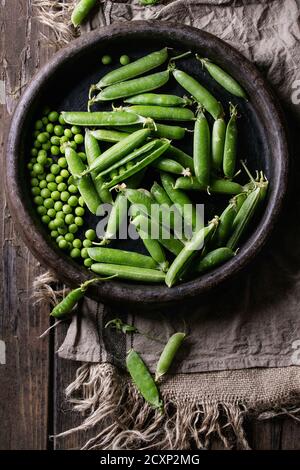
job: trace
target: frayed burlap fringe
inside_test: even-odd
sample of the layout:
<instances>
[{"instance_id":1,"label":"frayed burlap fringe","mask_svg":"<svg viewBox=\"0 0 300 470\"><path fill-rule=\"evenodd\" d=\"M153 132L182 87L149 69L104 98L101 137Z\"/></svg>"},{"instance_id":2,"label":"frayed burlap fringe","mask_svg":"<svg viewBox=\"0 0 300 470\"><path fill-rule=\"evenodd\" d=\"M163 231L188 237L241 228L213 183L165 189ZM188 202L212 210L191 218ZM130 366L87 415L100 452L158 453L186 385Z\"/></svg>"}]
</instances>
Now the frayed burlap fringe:
<instances>
[{"instance_id":1,"label":"frayed burlap fringe","mask_svg":"<svg viewBox=\"0 0 300 470\"><path fill-rule=\"evenodd\" d=\"M35 304L43 303L45 302L52 306L56 305L66 294L68 291L64 285L62 289L57 288L58 286L58 280L52 272L48 271L36 277L33 283L32 293L31 297Z\"/></svg>"},{"instance_id":2,"label":"frayed burlap fringe","mask_svg":"<svg viewBox=\"0 0 300 470\"><path fill-rule=\"evenodd\" d=\"M79 36L79 29L74 28L71 23L71 14L78 0L33 0L32 3L36 18L50 29L54 36L53 40L47 35L41 35L46 39L48 43L56 47L60 47L70 42L75 37Z\"/></svg>"},{"instance_id":3,"label":"frayed burlap fringe","mask_svg":"<svg viewBox=\"0 0 300 470\"><path fill-rule=\"evenodd\" d=\"M77 432L93 429L96 435L83 445L82 450L100 449L104 450L147 449L166 449L171 450L188 449L193 445L200 449L208 449L213 438L219 438L225 448L250 449L243 428L243 420L247 409L237 401L220 402L212 401L202 402L197 400L189 401L175 400L162 386L162 393L165 403L165 413L161 414L150 407L141 397L126 375L111 364L106 363L97 365L85 364L78 369L76 379L66 390L67 399L74 405L74 409L86 415L83 421L78 427L66 431L56 436L61 438Z\"/></svg>"}]
</instances>

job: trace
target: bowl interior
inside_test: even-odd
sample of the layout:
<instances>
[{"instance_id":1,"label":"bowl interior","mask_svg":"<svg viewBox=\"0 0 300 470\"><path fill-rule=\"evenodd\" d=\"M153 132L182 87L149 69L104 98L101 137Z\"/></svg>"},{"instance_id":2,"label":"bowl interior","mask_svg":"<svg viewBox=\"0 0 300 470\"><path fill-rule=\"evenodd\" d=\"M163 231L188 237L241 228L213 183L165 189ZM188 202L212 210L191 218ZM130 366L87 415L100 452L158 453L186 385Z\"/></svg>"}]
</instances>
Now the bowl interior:
<instances>
[{"instance_id":1,"label":"bowl interior","mask_svg":"<svg viewBox=\"0 0 300 470\"><path fill-rule=\"evenodd\" d=\"M237 256L224 266L197 279L185 283L170 290L163 286L143 286L131 283L113 281L109 286L104 284L90 291L96 296L100 295L106 300L139 300L143 302L166 302L192 296L216 285L242 266L259 249L259 230L269 231L272 225L268 218L274 219L284 191L278 178L283 172L284 143L283 130L271 97L262 80L253 67L238 54L221 41L194 28L175 28L174 34L170 34L168 29L160 24L156 27L147 23L143 28L137 23L135 27L115 26L101 33L93 33L90 38L77 42L78 47L71 46L59 54L33 81L21 101L22 113L17 111L12 125L8 147L9 161L13 160L15 172L9 176L16 177L17 198L22 202L22 210L29 216L27 237L30 233L30 244L34 243L33 237L37 237L33 250L42 260L58 271L63 280L73 283L81 281L89 275L88 271L59 250L40 221L33 206L30 192L29 177L27 167L33 125L45 104L56 110L77 110L85 111L90 85L97 82L103 74L118 66L119 57L126 52L133 60L165 46L172 48L170 55L190 50L215 61L238 79L247 91L250 101L245 101L232 96L218 85L192 56L178 61L177 66L188 72L210 90L223 105L228 120L228 101L238 105L240 118L238 122L239 132L238 158L246 160L250 171L263 170L270 182L268 204L256 222ZM205 203L205 216L207 220L227 206L229 196L191 195L196 203ZM145 253L142 242L129 240L116 241L110 246L136 250ZM169 83L157 91L172 93L183 96L185 92L171 76ZM173 144L192 155L192 134L186 132L186 138ZM82 231L95 226L100 219L90 215ZM102 66L101 56L108 53L114 58L111 66ZM152 177L159 181L159 175L153 171L141 186L150 188ZM111 109L111 104L95 106L94 110ZM244 174L237 178L242 182L246 181ZM177 123L191 128L191 123ZM106 145L101 143L101 150L105 150ZM212 127L212 118L207 117ZM9 180L7 187L10 194ZM117 101L114 105L122 104ZM46 254L45 247L49 250Z\"/></svg>"}]
</instances>

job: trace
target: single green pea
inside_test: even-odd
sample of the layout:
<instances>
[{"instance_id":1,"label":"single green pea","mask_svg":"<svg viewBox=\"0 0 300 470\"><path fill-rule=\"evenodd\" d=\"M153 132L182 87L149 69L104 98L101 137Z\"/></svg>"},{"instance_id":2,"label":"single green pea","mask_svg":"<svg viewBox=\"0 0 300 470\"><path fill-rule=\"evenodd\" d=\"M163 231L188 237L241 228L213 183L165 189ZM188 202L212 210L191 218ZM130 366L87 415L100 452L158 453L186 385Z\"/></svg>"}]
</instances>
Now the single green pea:
<instances>
[{"instance_id":1,"label":"single green pea","mask_svg":"<svg viewBox=\"0 0 300 470\"><path fill-rule=\"evenodd\" d=\"M38 205L42 205L44 201L44 199L40 196L35 196L34 199L35 204Z\"/></svg>"},{"instance_id":2,"label":"single green pea","mask_svg":"<svg viewBox=\"0 0 300 470\"><path fill-rule=\"evenodd\" d=\"M65 238L67 242L72 243L74 239L74 235L71 233L67 233L65 236Z\"/></svg>"},{"instance_id":3,"label":"single green pea","mask_svg":"<svg viewBox=\"0 0 300 470\"><path fill-rule=\"evenodd\" d=\"M64 239L64 236L62 235L58 235L57 239L56 237L56 242L59 243L59 241Z\"/></svg>"},{"instance_id":4,"label":"single green pea","mask_svg":"<svg viewBox=\"0 0 300 470\"><path fill-rule=\"evenodd\" d=\"M42 148L47 151L50 150L51 146L51 144L49 140L48 142L47 142L43 144L42 143Z\"/></svg>"},{"instance_id":5,"label":"single green pea","mask_svg":"<svg viewBox=\"0 0 300 470\"><path fill-rule=\"evenodd\" d=\"M66 249L68 246L68 242L64 239L63 239L59 241L58 245L60 249Z\"/></svg>"},{"instance_id":6,"label":"single green pea","mask_svg":"<svg viewBox=\"0 0 300 470\"><path fill-rule=\"evenodd\" d=\"M55 175L51 174L53 173L48 173L50 174L47 174L46 179L47 182L54 182L55 180Z\"/></svg>"},{"instance_id":7,"label":"single green pea","mask_svg":"<svg viewBox=\"0 0 300 470\"><path fill-rule=\"evenodd\" d=\"M54 206L54 200L50 198L48 198L44 200L44 206L48 209L53 208Z\"/></svg>"},{"instance_id":8,"label":"single green pea","mask_svg":"<svg viewBox=\"0 0 300 470\"><path fill-rule=\"evenodd\" d=\"M65 225L64 227L60 227L57 229L59 234L65 235L67 232L67 228Z\"/></svg>"},{"instance_id":9,"label":"single green pea","mask_svg":"<svg viewBox=\"0 0 300 470\"><path fill-rule=\"evenodd\" d=\"M81 257L83 258L87 258L89 257L88 253L87 248L82 248L81 253Z\"/></svg>"},{"instance_id":10,"label":"single green pea","mask_svg":"<svg viewBox=\"0 0 300 470\"><path fill-rule=\"evenodd\" d=\"M86 210L82 207L77 207L76 206L75 211L76 216L80 216L82 217L84 215L85 211Z\"/></svg>"},{"instance_id":11,"label":"single green pea","mask_svg":"<svg viewBox=\"0 0 300 470\"><path fill-rule=\"evenodd\" d=\"M55 111L53 111L48 114L48 118L50 122L54 122L58 121L59 117L59 114Z\"/></svg>"},{"instance_id":12,"label":"single green pea","mask_svg":"<svg viewBox=\"0 0 300 470\"><path fill-rule=\"evenodd\" d=\"M48 139L48 135L44 132L40 133L37 137L37 141L41 143L41 144L46 143Z\"/></svg>"},{"instance_id":13,"label":"single green pea","mask_svg":"<svg viewBox=\"0 0 300 470\"><path fill-rule=\"evenodd\" d=\"M60 116L59 114L59 119L58 117L59 122L61 125L65 125L66 123L66 122L61 114Z\"/></svg>"},{"instance_id":14,"label":"single green pea","mask_svg":"<svg viewBox=\"0 0 300 470\"><path fill-rule=\"evenodd\" d=\"M79 258L81 253L80 254L80 250L77 248L73 248L70 253L70 256L73 258Z\"/></svg>"},{"instance_id":15,"label":"single green pea","mask_svg":"<svg viewBox=\"0 0 300 470\"><path fill-rule=\"evenodd\" d=\"M43 124L42 120L37 120L35 123L35 129L37 130L41 130L43 128Z\"/></svg>"},{"instance_id":16,"label":"single green pea","mask_svg":"<svg viewBox=\"0 0 300 470\"><path fill-rule=\"evenodd\" d=\"M68 204L64 204L66 205L63 205L62 211L66 214L71 214L72 212L72 207Z\"/></svg>"},{"instance_id":17,"label":"single green pea","mask_svg":"<svg viewBox=\"0 0 300 470\"><path fill-rule=\"evenodd\" d=\"M64 130L62 126L61 125L57 125L54 127L54 131L55 135L60 136L62 136L64 134Z\"/></svg>"},{"instance_id":18,"label":"single green pea","mask_svg":"<svg viewBox=\"0 0 300 470\"><path fill-rule=\"evenodd\" d=\"M39 163L35 163L37 164L34 164L33 168L33 172L37 175L39 175L44 173L44 167Z\"/></svg>"},{"instance_id":19,"label":"single green pea","mask_svg":"<svg viewBox=\"0 0 300 470\"><path fill-rule=\"evenodd\" d=\"M74 223L74 219L75 219L73 214L69 213L65 216L65 223L68 225L70 225Z\"/></svg>"},{"instance_id":20,"label":"single green pea","mask_svg":"<svg viewBox=\"0 0 300 470\"><path fill-rule=\"evenodd\" d=\"M41 196L45 199L49 198L51 196L52 198L52 195L48 188L45 188L41 190Z\"/></svg>"},{"instance_id":21,"label":"single green pea","mask_svg":"<svg viewBox=\"0 0 300 470\"><path fill-rule=\"evenodd\" d=\"M65 191L62 191L60 195L61 201L66 202L67 202L70 196L69 192Z\"/></svg>"},{"instance_id":22,"label":"single green pea","mask_svg":"<svg viewBox=\"0 0 300 470\"><path fill-rule=\"evenodd\" d=\"M64 169L62 169L60 173L60 174L62 177L63 178L68 178L70 174L68 170Z\"/></svg>"},{"instance_id":23,"label":"single green pea","mask_svg":"<svg viewBox=\"0 0 300 470\"><path fill-rule=\"evenodd\" d=\"M59 218L64 220L65 216L64 212L61 210L62 211L57 211L56 216L56 218Z\"/></svg>"},{"instance_id":24,"label":"single green pea","mask_svg":"<svg viewBox=\"0 0 300 470\"><path fill-rule=\"evenodd\" d=\"M83 199L81 195L78 200L79 205L82 207L86 206L85 205L84 199Z\"/></svg>"},{"instance_id":25,"label":"single green pea","mask_svg":"<svg viewBox=\"0 0 300 470\"><path fill-rule=\"evenodd\" d=\"M33 169L33 163L28 163L27 166L28 169L31 170Z\"/></svg>"},{"instance_id":26,"label":"single green pea","mask_svg":"<svg viewBox=\"0 0 300 470\"><path fill-rule=\"evenodd\" d=\"M37 158L36 157L32 157L30 160L30 164L31 163L33 164L37 162Z\"/></svg>"},{"instance_id":27,"label":"single green pea","mask_svg":"<svg viewBox=\"0 0 300 470\"><path fill-rule=\"evenodd\" d=\"M58 184L57 189L59 192L62 192L66 190L67 188L67 187L66 183L62 182Z\"/></svg>"},{"instance_id":28,"label":"single green pea","mask_svg":"<svg viewBox=\"0 0 300 470\"><path fill-rule=\"evenodd\" d=\"M77 238L77 240L76 238L73 242L73 247L75 248L79 248L79 250L82 246L82 242L81 240Z\"/></svg>"},{"instance_id":29,"label":"single green pea","mask_svg":"<svg viewBox=\"0 0 300 470\"><path fill-rule=\"evenodd\" d=\"M54 127L52 123L48 123L50 124L47 124L46 129L47 132L51 134L53 133L54 129Z\"/></svg>"},{"instance_id":30,"label":"single green pea","mask_svg":"<svg viewBox=\"0 0 300 470\"><path fill-rule=\"evenodd\" d=\"M59 191L56 190L51 193L51 197L54 201L58 201L60 199L61 195Z\"/></svg>"},{"instance_id":31,"label":"single green pea","mask_svg":"<svg viewBox=\"0 0 300 470\"><path fill-rule=\"evenodd\" d=\"M50 222L50 218L49 216L45 214L45 215L42 216L42 219L41 219L44 224L48 224Z\"/></svg>"},{"instance_id":32,"label":"single green pea","mask_svg":"<svg viewBox=\"0 0 300 470\"><path fill-rule=\"evenodd\" d=\"M117 170L112 170L109 174L110 179L113 179L117 177L118 175L119 177L119 171Z\"/></svg>"},{"instance_id":33,"label":"single green pea","mask_svg":"<svg viewBox=\"0 0 300 470\"><path fill-rule=\"evenodd\" d=\"M57 184L61 184L59 183L63 182L63 176L62 178L61 174L55 177L55 181Z\"/></svg>"},{"instance_id":34,"label":"single green pea","mask_svg":"<svg viewBox=\"0 0 300 470\"><path fill-rule=\"evenodd\" d=\"M77 226L82 226L84 223L84 221L82 217L78 216L76 216L74 221Z\"/></svg>"},{"instance_id":35,"label":"single green pea","mask_svg":"<svg viewBox=\"0 0 300 470\"><path fill-rule=\"evenodd\" d=\"M55 212L56 211L58 212L62 210L63 205L62 201L56 201L54 205Z\"/></svg>"},{"instance_id":36,"label":"single green pea","mask_svg":"<svg viewBox=\"0 0 300 470\"><path fill-rule=\"evenodd\" d=\"M69 232L73 234L77 232L78 231L78 227L75 223L70 225L69 226Z\"/></svg>"},{"instance_id":37,"label":"single green pea","mask_svg":"<svg viewBox=\"0 0 300 470\"><path fill-rule=\"evenodd\" d=\"M112 57L109 55L104 55L101 60L103 65L109 65L112 61Z\"/></svg>"},{"instance_id":38,"label":"single green pea","mask_svg":"<svg viewBox=\"0 0 300 470\"><path fill-rule=\"evenodd\" d=\"M68 165L67 166L67 161L65 157L61 157L57 160L59 161L57 162L60 167L62 168L66 168Z\"/></svg>"},{"instance_id":39,"label":"single green pea","mask_svg":"<svg viewBox=\"0 0 300 470\"><path fill-rule=\"evenodd\" d=\"M60 153L60 148L58 146L52 145L50 151L51 151L51 155L56 156L58 156Z\"/></svg>"},{"instance_id":40,"label":"single green pea","mask_svg":"<svg viewBox=\"0 0 300 470\"><path fill-rule=\"evenodd\" d=\"M53 220L50 220L49 225L48 223L48 228L51 230L55 230L56 228ZM56 236L55 239L58 235L58 232Z\"/></svg>"},{"instance_id":41,"label":"single green pea","mask_svg":"<svg viewBox=\"0 0 300 470\"><path fill-rule=\"evenodd\" d=\"M51 137L50 141L52 145L57 146L59 147L61 143L61 141L60 137L59 137L55 135Z\"/></svg>"},{"instance_id":42,"label":"single green pea","mask_svg":"<svg viewBox=\"0 0 300 470\"><path fill-rule=\"evenodd\" d=\"M47 159L47 155L38 155L37 160L38 163L44 166L45 165L48 163Z\"/></svg>"},{"instance_id":43,"label":"single green pea","mask_svg":"<svg viewBox=\"0 0 300 470\"><path fill-rule=\"evenodd\" d=\"M31 188L31 192L33 196L39 196L41 192L41 189L38 187L36 186Z\"/></svg>"},{"instance_id":44,"label":"single green pea","mask_svg":"<svg viewBox=\"0 0 300 470\"><path fill-rule=\"evenodd\" d=\"M57 190L58 186L55 182L51 182L47 184L48 189L52 192Z\"/></svg>"},{"instance_id":45,"label":"single green pea","mask_svg":"<svg viewBox=\"0 0 300 470\"><path fill-rule=\"evenodd\" d=\"M72 133L71 129L68 128L64 130L64 136L68 138L69 139L71 139L73 137L73 133Z\"/></svg>"},{"instance_id":46,"label":"single green pea","mask_svg":"<svg viewBox=\"0 0 300 470\"><path fill-rule=\"evenodd\" d=\"M38 206L37 209L37 211L41 216L46 215L47 211L47 209L43 206Z\"/></svg>"},{"instance_id":47,"label":"single green pea","mask_svg":"<svg viewBox=\"0 0 300 470\"><path fill-rule=\"evenodd\" d=\"M76 196L72 195L73 196L70 196L68 200L68 204L72 207L76 207L78 204L78 198Z\"/></svg>"},{"instance_id":48,"label":"single green pea","mask_svg":"<svg viewBox=\"0 0 300 470\"><path fill-rule=\"evenodd\" d=\"M122 55L120 58L120 64L123 65L128 65L130 63L130 59L128 55Z\"/></svg>"},{"instance_id":49,"label":"single green pea","mask_svg":"<svg viewBox=\"0 0 300 470\"><path fill-rule=\"evenodd\" d=\"M59 165L58 165L54 163L54 164L51 165L50 170L52 174L57 175L59 174L60 170L60 169Z\"/></svg>"},{"instance_id":50,"label":"single green pea","mask_svg":"<svg viewBox=\"0 0 300 470\"><path fill-rule=\"evenodd\" d=\"M35 140L33 144L34 148L39 149L37 148L41 148L42 144L37 140Z\"/></svg>"},{"instance_id":51,"label":"single green pea","mask_svg":"<svg viewBox=\"0 0 300 470\"><path fill-rule=\"evenodd\" d=\"M47 151L46 151L42 149L38 151L38 156L42 156L47 158Z\"/></svg>"},{"instance_id":52,"label":"single green pea","mask_svg":"<svg viewBox=\"0 0 300 470\"><path fill-rule=\"evenodd\" d=\"M67 144L64 144L60 146L60 152L61 154L65 154L66 147L64 146Z\"/></svg>"},{"instance_id":53,"label":"single green pea","mask_svg":"<svg viewBox=\"0 0 300 470\"><path fill-rule=\"evenodd\" d=\"M81 128L77 126L73 126L72 125L71 130L74 135L82 133L81 132Z\"/></svg>"},{"instance_id":54,"label":"single green pea","mask_svg":"<svg viewBox=\"0 0 300 470\"><path fill-rule=\"evenodd\" d=\"M85 162L87 159L87 157L85 153L83 152L78 152L78 155L82 160L83 161Z\"/></svg>"},{"instance_id":55,"label":"single green pea","mask_svg":"<svg viewBox=\"0 0 300 470\"><path fill-rule=\"evenodd\" d=\"M90 248L92 245L92 241L87 239L86 238L83 242L83 247L88 248Z\"/></svg>"},{"instance_id":56,"label":"single green pea","mask_svg":"<svg viewBox=\"0 0 300 470\"><path fill-rule=\"evenodd\" d=\"M36 178L32 178L30 182L32 187L34 187L39 185L39 180Z\"/></svg>"},{"instance_id":57,"label":"single green pea","mask_svg":"<svg viewBox=\"0 0 300 470\"><path fill-rule=\"evenodd\" d=\"M42 189L47 188L47 181L44 179L39 182L39 187Z\"/></svg>"},{"instance_id":58,"label":"single green pea","mask_svg":"<svg viewBox=\"0 0 300 470\"><path fill-rule=\"evenodd\" d=\"M59 218L55 218L54 220L54 224L56 228L60 228L64 227L64 219Z\"/></svg>"},{"instance_id":59,"label":"single green pea","mask_svg":"<svg viewBox=\"0 0 300 470\"><path fill-rule=\"evenodd\" d=\"M38 175L37 176L38 180L40 181L46 178L44 177L46 176L45 173L43 173Z\"/></svg>"},{"instance_id":60,"label":"single green pea","mask_svg":"<svg viewBox=\"0 0 300 470\"><path fill-rule=\"evenodd\" d=\"M38 150L36 148L32 148L30 154L31 152L31 156L33 157L36 157L38 154Z\"/></svg>"},{"instance_id":61,"label":"single green pea","mask_svg":"<svg viewBox=\"0 0 300 470\"><path fill-rule=\"evenodd\" d=\"M47 215L52 219L56 217L56 214L57 210L56 212L55 208L50 208L49 210L48 208Z\"/></svg>"},{"instance_id":62,"label":"single green pea","mask_svg":"<svg viewBox=\"0 0 300 470\"><path fill-rule=\"evenodd\" d=\"M82 134L76 134L74 137L74 142L75 140L76 144L80 144L79 145L83 143L84 142L84 138Z\"/></svg>"},{"instance_id":63,"label":"single green pea","mask_svg":"<svg viewBox=\"0 0 300 470\"><path fill-rule=\"evenodd\" d=\"M52 238L55 238L56 239L58 235L58 231L56 230L52 230L50 234ZM50 221L49 225L48 226L53 222L54 221Z\"/></svg>"},{"instance_id":64,"label":"single green pea","mask_svg":"<svg viewBox=\"0 0 300 470\"><path fill-rule=\"evenodd\" d=\"M68 145L73 149L76 150L77 148L77 143L74 141L70 141Z\"/></svg>"},{"instance_id":65,"label":"single green pea","mask_svg":"<svg viewBox=\"0 0 300 470\"><path fill-rule=\"evenodd\" d=\"M87 239L91 241L94 241L96 238L96 234L95 230L91 229L88 229L85 233L86 240Z\"/></svg>"},{"instance_id":66,"label":"single green pea","mask_svg":"<svg viewBox=\"0 0 300 470\"><path fill-rule=\"evenodd\" d=\"M94 262L91 258L88 258L84 259L84 266L88 267L89 268L91 267Z\"/></svg>"},{"instance_id":67,"label":"single green pea","mask_svg":"<svg viewBox=\"0 0 300 470\"><path fill-rule=\"evenodd\" d=\"M45 115L42 119L43 124L46 126L47 125L49 121L47 117Z\"/></svg>"},{"instance_id":68,"label":"single green pea","mask_svg":"<svg viewBox=\"0 0 300 470\"><path fill-rule=\"evenodd\" d=\"M60 139L60 145L62 145L69 142L69 138L67 136L63 135Z\"/></svg>"},{"instance_id":69,"label":"single green pea","mask_svg":"<svg viewBox=\"0 0 300 470\"><path fill-rule=\"evenodd\" d=\"M70 184L72 185L69 185L68 190L71 194L76 194L78 191L77 185L76 187L74 184Z\"/></svg>"}]
</instances>

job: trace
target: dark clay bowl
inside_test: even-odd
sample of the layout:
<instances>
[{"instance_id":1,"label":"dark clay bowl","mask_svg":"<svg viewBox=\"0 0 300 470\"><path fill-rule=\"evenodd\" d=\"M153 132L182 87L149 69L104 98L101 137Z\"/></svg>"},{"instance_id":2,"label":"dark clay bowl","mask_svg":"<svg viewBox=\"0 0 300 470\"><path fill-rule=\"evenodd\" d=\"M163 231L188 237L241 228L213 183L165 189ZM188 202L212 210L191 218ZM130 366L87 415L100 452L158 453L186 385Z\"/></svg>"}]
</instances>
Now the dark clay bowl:
<instances>
[{"instance_id":1,"label":"dark clay bowl","mask_svg":"<svg viewBox=\"0 0 300 470\"><path fill-rule=\"evenodd\" d=\"M203 71L197 62L189 59L182 61L180 65L207 86L218 99L225 103L230 100L238 104L242 118L239 122L239 158L247 159L251 170L262 169L270 182L267 203L263 212L236 256L223 266L207 274L169 289L162 285L144 285L128 282L110 281L93 287L88 291L91 297L111 303L133 303L146 306L166 304L194 298L216 287L245 267L261 249L272 229L280 212L287 185L288 153L285 133L280 112L267 84L254 66L229 45L212 35L195 28L163 22L134 21L136 22L115 24L95 31L77 40L62 50L34 77L19 103L13 117L7 143L7 161L6 186L11 213L25 242L42 264L56 273L59 279L72 286L77 286L92 275L87 269L79 265L57 248L36 213L31 200L28 174L26 169L32 126L43 104L49 104L56 110L86 110L87 89L91 83L95 83L104 72L100 59L103 54L111 53L116 60L124 52L135 58L167 45L177 51L191 50L211 59L233 75L242 85L250 98L249 102L234 98L226 92ZM168 86L169 91L183 93L172 80ZM182 148L189 152L191 138L187 138ZM220 209L226 205L227 197L220 204Z\"/></svg>"}]
</instances>

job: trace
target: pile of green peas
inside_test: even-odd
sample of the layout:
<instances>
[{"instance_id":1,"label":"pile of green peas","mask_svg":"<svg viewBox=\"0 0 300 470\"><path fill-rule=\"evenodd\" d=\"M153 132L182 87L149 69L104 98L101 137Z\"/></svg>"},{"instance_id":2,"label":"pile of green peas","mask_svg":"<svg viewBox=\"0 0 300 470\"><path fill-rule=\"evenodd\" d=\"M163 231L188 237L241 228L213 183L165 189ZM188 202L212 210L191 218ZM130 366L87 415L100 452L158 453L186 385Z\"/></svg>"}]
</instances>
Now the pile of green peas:
<instances>
[{"instance_id":1,"label":"pile of green peas","mask_svg":"<svg viewBox=\"0 0 300 470\"><path fill-rule=\"evenodd\" d=\"M31 157L27 167L30 173L31 191L37 212L40 216L42 221L48 228L51 236L56 242L60 249L68 252L72 258L82 259L85 266L90 267L92 262L88 255L87 249L91 246L96 237L95 231L91 229L86 231L84 240L75 237L80 228L84 225L85 203L79 193L74 177L70 174L65 156L64 156L66 144L77 150L79 157L86 162L86 154L80 150L84 140L80 127L76 126L68 127L63 118L58 112L45 108L41 117L34 124L33 143L30 153Z\"/></svg>"}]
</instances>

